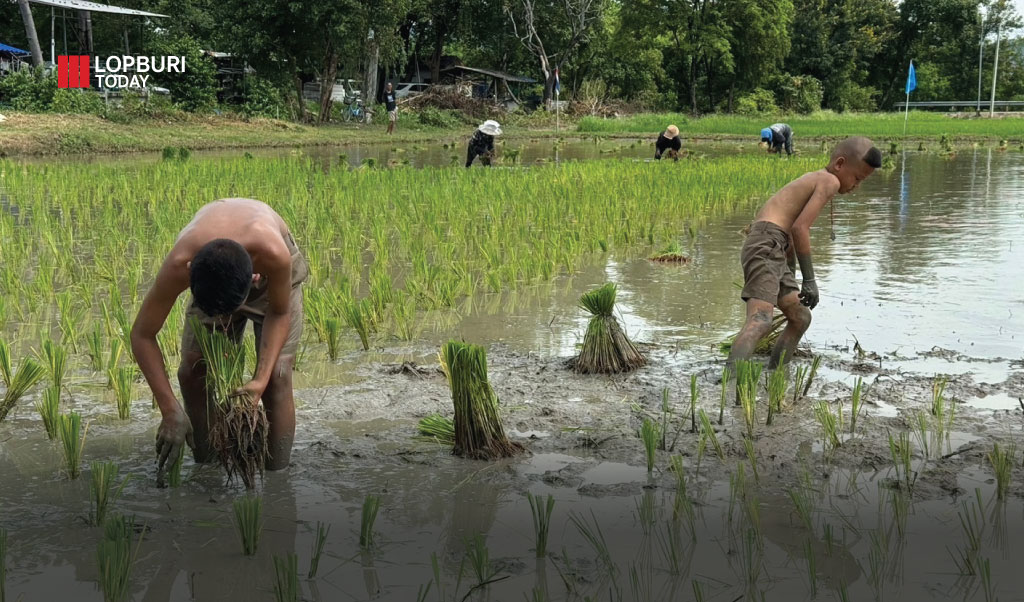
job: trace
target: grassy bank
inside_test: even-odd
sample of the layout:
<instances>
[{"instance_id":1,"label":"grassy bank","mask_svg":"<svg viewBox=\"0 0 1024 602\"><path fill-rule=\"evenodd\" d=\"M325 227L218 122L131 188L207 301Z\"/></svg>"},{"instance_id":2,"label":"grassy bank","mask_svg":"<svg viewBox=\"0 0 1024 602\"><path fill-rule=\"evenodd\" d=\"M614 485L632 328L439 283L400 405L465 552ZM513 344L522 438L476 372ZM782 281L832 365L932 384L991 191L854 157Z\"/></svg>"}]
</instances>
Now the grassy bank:
<instances>
[{"instance_id":1,"label":"grassy bank","mask_svg":"<svg viewBox=\"0 0 1024 602\"><path fill-rule=\"evenodd\" d=\"M649 113L614 119L586 117L579 121L578 131L590 134L649 134L659 132L672 122L680 127L682 137L717 136L736 136L755 139L762 128L780 121L790 124L797 138L836 138L854 135L862 135L880 139L903 138L904 115L900 113L846 114L821 112L811 115L749 117L734 115L715 115L694 119L678 113ZM908 117L907 138L938 138L942 136L1020 141L1024 135L1024 116L996 118L961 118L939 113L912 111Z\"/></svg>"}]
</instances>

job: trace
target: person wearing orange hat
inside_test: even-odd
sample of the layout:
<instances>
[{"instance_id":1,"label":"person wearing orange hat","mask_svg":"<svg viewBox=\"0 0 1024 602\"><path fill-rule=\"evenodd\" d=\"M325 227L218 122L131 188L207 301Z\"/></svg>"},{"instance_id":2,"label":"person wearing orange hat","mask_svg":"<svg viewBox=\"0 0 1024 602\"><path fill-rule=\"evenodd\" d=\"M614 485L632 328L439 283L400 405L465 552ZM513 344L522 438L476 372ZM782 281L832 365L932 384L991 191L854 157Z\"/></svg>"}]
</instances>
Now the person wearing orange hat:
<instances>
[{"instance_id":1,"label":"person wearing orange hat","mask_svg":"<svg viewBox=\"0 0 1024 602\"><path fill-rule=\"evenodd\" d=\"M664 132L660 134L656 142L655 160L660 160L663 154L668 150L668 156L678 161L678 154L681 149L681 141L678 127L674 125L669 125Z\"/></svg>"}]
</instances>

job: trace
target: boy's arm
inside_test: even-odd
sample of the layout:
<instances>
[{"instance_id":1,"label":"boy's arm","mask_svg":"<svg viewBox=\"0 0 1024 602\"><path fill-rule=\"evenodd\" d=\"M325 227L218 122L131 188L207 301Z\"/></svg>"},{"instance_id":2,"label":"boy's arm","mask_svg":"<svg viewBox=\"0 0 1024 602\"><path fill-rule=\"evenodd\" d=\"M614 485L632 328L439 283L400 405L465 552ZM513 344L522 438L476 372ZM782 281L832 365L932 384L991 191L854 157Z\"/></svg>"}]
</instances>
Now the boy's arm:
<instances>
[{"instance_id":1,"label":"boy's arm","mask_svg":"<svg viewBox=\"0 0 1024 602\"><path fill-rule=\"evenodd\" d=\"M819 298L811 259L810 230L811 225L820 213L826 203L830 201L839 190L839 180L830 174L822 173L817 179L815 186L809 199L791 227L791 234L797 259L800 265L802 284L800 299L803 304L812 309L817 305Z\"/></svg>"},{"instance_id":2,"label":"boy's arm","mask_svg":"<svg viewBox=\"0 0 1024 602\"><path fill-rule=\"evenodd\" d=\"M272 256L267 257L264 277L268 279L267 292L268 308L264 317L258 353L258 361L252 379L233 394L247 398L252 405L258 402L269 383L288 334L290 323L291 277L291 255L282 243L280 250Z\"/></svg>"}]
</instances>

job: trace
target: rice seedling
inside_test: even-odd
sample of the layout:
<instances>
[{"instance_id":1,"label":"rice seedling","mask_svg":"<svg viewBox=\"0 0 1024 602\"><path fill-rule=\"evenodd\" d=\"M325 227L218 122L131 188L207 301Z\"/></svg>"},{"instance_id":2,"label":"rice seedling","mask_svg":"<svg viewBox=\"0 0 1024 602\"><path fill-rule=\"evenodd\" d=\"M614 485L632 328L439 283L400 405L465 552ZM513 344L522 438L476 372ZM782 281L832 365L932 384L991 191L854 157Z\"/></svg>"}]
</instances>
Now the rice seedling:
<instances>
[{"instance_id":1,"label":"rice seedling","mask_svg":"<svg viewBox=\"0 0 1024 602\"><path fill-rule=\"evenodd\" d=\"M93 525L102 525L110 506L119 498L131 475L124 478L119 486L115 490L114 486L118 476L119 468L115 462L97 462L92 463L90 467L90 497L91 507L90 520Z\"/></svg>"},{"instance_id":2,"label":"rice seedling","mask_svg":"<svg viewBox=\"0 0 1024 602\"><path fill-rule=\"evenodd\" d=\"M263 529L262 508L262 498L258 496L246 496L233 501L234 523L240 539L243 554L250 557L256 553Z\"/></svg>"},{"instance_id":3,"label":"rice seedling","mask_svg":"<svg viewBox=\"0 0 1024 602\"><path fill-rule=\"evenodd\" d=\"M133 551L132 546L135 528L133 519L127 518L123 515L112 515L104 524L103 535L97 545L97 556L100 588L103 594L105 602L125 602L129 598L131 570L137 556L142 540L141 534Z\"/></svg>"},{"instance_id":4,"label":"rice seedling","mask_svg":"<svg viewBox=\"0 0 1024 602\"><path fill-rule=\"evenodd\" d=\"M808 366L798 366L795 371L795 379L793 391L793 398L792 402L795 404L797 402L801 395L806 378L808 374Z\"/></svg>"},{"instance_id":5,"label":"rice seedling","mask_svg":"<svg viewBox=\"0 0 1024 602\"><path fill-rule=\"evenodd\" d=\"M808 373L806 382L803 389L802 396L806 397L807 396L821 362L821 356L817 355L812 361L810 372Z\"/></svg>"},{"instance_id":6,"label":"rice seedling","mask_svg":"<svg viewBox=\"0 0 1024 602\"><path fill-rule=\"evenodd\" d=\"M908 491L913 490L913 485L916 480L916 474L912 475L912 454L910 438L909 434L905 432L900 432L898 436L894 439L891 433L888 436L888 442L892 459L896 473L896 478L897 482L902 482Z\"/></svg>"},{"instance_id":7,"label":"rice seedling","mask_svg":"<svg viewBox=\"0 0 1024 602\"><path fill-rule=\"evenodd\" d=\"M995 592L995 588L992 581L990 560L987 558L979 558L979 570L981 578L981 588L984 594L985 602L998 602Z\"/></svg>"},{"instance_id":8,"label":"rice seedling","mask_svg":"<svg viewBox=\"0 0 1024 602\"><path fill-rule=\"evenodd\" d=\"M736 362L737 378L737 393L742 410L748 438L753 438L756 422L756 410L757 390L763 365L758 362L741 360Z\"/></svg>"},{"instance_id":9,"label":"rice seedling","mask_svg":"<svg viewBox=\"0 0 1024 602\"><path fill-rule=\"evenodd\" d=\"M331 361L337 360L338 355L338 350L340 335L340 321L336 318L327 318L325 321L325 335L328 351L328 356Z\"/></svg>"},{"instance_id":10,"label":"rice seedling","mask_svg":"<svg viewBox=\"0 0 1024 602\"><path fill-rule=\"evenodd\" d=\"M853 388L851 400L851 416L850 431L851 435L855 434L857 420L862 406L862 377L858 377Z\"/></svg>"},{"instance_id":11,"label":"rice seedling","mask_svg":"<svg viewBox=\"0 0 1024 602\"><path fill-rule=\"evenodd\" d=\"M754 354L766 355L771 353L773 348L784 328L786 320L784 315L779 314L773 317L769 331L759 340L754 349ZM725 355L731 352L732 345L739 333L737 331L719 344L719 351Z\"/></svg>"},{"instance_id":12,"label":"rice seedling","mask_svg":"<svg viewBox=\"0 0 1024 602\"><path fill-rule=\"evenodd\" d=\"M95 372L99 372L103 370L103 342L102 333L99 324L96 324L91 332L86 334L87 352L90 359L90 368Z\"/></svg>"},{"instance_id":13,"label":"rice seedling","mask_svg":"<svg viewBox=\"0 0 1024 602\"><path fill-rule=\"evenodd\" d=\"M549 531L551 515L556 501L552 495L548 495L542 506L541 497L527 492L527 498L530 505L535 535L535 554L537 558L542 558L546 556L547 552L547 543Z\"/></svg>"},{"instance_id":14,"label":"rice seedling","mask_svg":"<svg viewBox=\"0 0 1024 602\"><path fill-rule=\"evenodd\" d=\"M186 446L180 446L178 454L176 458L173 458L168 471L168 483L170 487L175 488L179 487L182 483L182 471Z\"/></svg>"},{"instance_id":15,"label":"rice seedling","mask_svg":"<svg viewBox=\"0 0 1024 602\"><path fill-rule=\"evenodd\" d=\"M726 364L723 368L720 382L721 384L718 424L723 426L724 420L724 412L728 395L729 383L732 376L729 368Z\"/></svg>"},{"instance_id":16,"label":"rice seedling","mask_svg":"<svg viewBox=\"0 0 1024 602\"><path fill-rule=\"evenodd\" d=\"M64 291L56 296L59 313L59 328L62 334L62 340L70 343L73 352L77 353L78 349L77 341L85 311L83 307L73 308L70 291Z\"/></svg>"},{"instance_id":17,"label":"rice seedling","mask_svg":"<svg viewBox=\"0 0 1024 602\"><path fill-rule=\"evenodd\" d=\"M782 408L782 402L788 387L788 375L784 365L785 351L780 356L779 364L777 368L773 370L768 379L768 390L769 394L768 413L766 423L767 427L771 425L775 414L781 412Z\"/></svg>"},{"instance_id":18,"label":"rice seedling","mask_svg":"<svg viewBox=\"0 0 1024 602\"><path fill-rule=\"evenodd\" d=\"M805 541L804 551L807 563L807 573L811 598L816 598L817 594L817 583L816 558L813 543L811 540Z\"/></svg>"},{"instance_id":19,"label":"rice seedling","mask_svg":"<svg viewBox=\"0 0 1024 602\"><path fill-rule=\"evenodd\" d=\"M617 579L618 569L610 553L609 547L594 513L591 509L592 523L585 517L576 513L570 513L570 520L592 548L597 555L598 560L604 569L604 574L610 579L613 591L619 591Z\"/></svg>"},{"instance_id":20,"label":"rice seedling","mask_svg":"<svg viewBox=\"0 0 1024 602\"><path fill-rule=\"evenodd\" d=\"M230 341L224 333L206 328L197 319L191 318L190 325L200 348L205 368L205 380L207 392L213 403L214 415L210 417L210 443L227 475L228 482L238 475L247 489L254 489L257 474L262 477L266 460L269 425L262 404L253 404L233 393L245 383L245 348Z\"/></svg>"},{"instance_id":21,"label":"rice seedling","mask_svg":"<svg viewBox=\"0 0 1024 602\"><path fill-rule=\"evenodd\" d=\"M60 397L61 391L54 387L49 387L43 391L40 399L36 404L37 411L39 413L49 440L54 440L58 435L58 426L60 411Z\"/></svg>"},{"instance_id":22,"label":"rice seedling","mask_svg":"<svg viewBox=\"0 0 1024 602\"><path fill-rule=\"evenodd\" d=\"M119 419L127 421L130 417L130 413L134 383L137 377L137 373L134 365L125 365L117 368L111 372L108 376L113 385Z\"/></svg>"},{"instance_id":23,"label":"rice seedling","mask_svg":"<svg viewBox=\"0 0 1024 602\"><path fill-rule=\"evenodd\" d=\"M490 559L488 547L482 534L476 532L472 538L467 539L466 544L466 553L465 557L469 562L470 566L477 581L477 586L483 585L489 582L497 573Z\"/></svg>"},{"instance_id":24,"label":"rice seedling","mask_svg":"<svg viewBox=\"0 0 1024 602\"><path fill-rule=\"evenodd\" d=\"M312 543L309 569L307 575L309 579L315 578L317 573L320 561L326 541L326 539L331 527L329 524L325 525L318 520L316 527L316 534Z\"/></svg>"},{"instance_id":25,"label":"rice seedling","mask_svg":"<svg viewBox=\"0 0 1024 602\"><path fill-rule=\"evenodd\" d=\"M906 530L906 524L909 513L911 500L909 491L905 491L902 489L890 489L889 494L890 508L891 506L893 517L893 521L897 528L897 531L901 538L904 537Z\"/></svg>"},{"instance_id":26,"label":"rice seedling","mask_svg":"<svg viewBox=\"0 0 1024 602\"><path fill-rule=\"evenodd\" d=\"M80 473L81 461L88 425L83 432L81 424L81 417L76 411L72 411L67 414L60 415L58 427L67 474L70 479L76 479Z\"/></svg>"},{"instance_id":27,"label":"rice seedling","mask_svg":"<svg viewBox=\"0 0 1024 602\"><path fill-rule=\"evenodd\" d=\"M751 466L752 473L756 483L760 483L756 452L753 442L748 438L744 436L744 447Z\"/></svg>"},{"instance_id":28,"label":"rice seedling","mask_svg":"<svg viewBox=\"0 0 1024 602\"><path fill-rule=\"evenodd\" d=\"M361 549L365 551L374 548L375 540L374 526L380 505L380 496L372 494L368 494L365 498L362 506L360 532L359 543Z\"/></svg>"},{"instance_id":29,"label":"rice seedling","mask_svg":"<svg viewBox=\"0 0 1024 602\"><path fill-rule=\"evenodd\" d=\"M978 570L978 558L981 548L981 542L984 525L984 511L980 496L980 490L976 489L976 501L970 505L962 501L962 510L957 512L965 542L965 546L957 549L958 554L954 554L948 550L961 575L972 576L976 575Z\"/></svg>"},{"instance_id":30,"label":"rice seedling","mask_svg":"<svg viewBox=\"0 0 1024 602\"><path fill-rule=\"evenodd\" d=\"M946 399L944 395L947 381L944 377L938 377L933 383L932 390L931 413L935 420L935 429L938 436L942 438L944 434L950 430L955 416L955 402Z\"/></svg>"},{"instance_id":31,"label":"rice seedling","mask_svg":"<svg viewBox=\"0 0 1024 602\"><path fill-rule=\"evenodd\" d=\"M724 451L719 441L709 418L703 409L699 409L698 411L701 428L701 437L707 439L711 444L713 449L720 460L725 460Z\"/></svg>"},{"instance_id":32,"label":"rice seedling","mask_svg":"<svg viewBox=\"0 0 1024 602\"><path fill-rule=\"evenodd\" d=\"M691 433L697 433L697 425L696 410L698 394L697 379L697 374L691 374L690 381L690 404L691 426Z\"/></svg>"},{"instance_id":33,"label":"rice seedling","mask_svg":"<svg viewBox=\"0 0 1024 602\"><path fill-rule=\"evenodd\" d=\"M357 332L364 351L369 350L369 333L370 329L369 314L369 306L365 299L357 301L351 298L343 299L341 307L342 314L348 326Z\"/></svg>"},{"instance_id":34,"label":"rice seedling","mask_svg":"<svg viewBox=\"0 0 1024 602\"><path fill-rule=\"evenodd\" d=\"M51 339L47 339L42 342L41 352L38 353L38 357L53 385L58 388L62 387L67 368L67 362L68 356L66 350L55 343Z\"/></svg>"},{"instance_id":35,"label":"rice seedling","mask_svg":"<svg viewBox=\"0 0 1024 602\"><path fill-rule=\"evenodd\" d=\"M488 381L486 352L483 347L451 340L442 347L438 357L449 384L455 411L454 423L455 435L454 453L459 456L476 459L493 459L515 455L522 452L524 447L507 439L502 426L498 409L498 399Z\"/></svg>"},{"instance_id":36,"label":"rice seedling","mask_svg":"<svg viewBox=\"0 0 1024 602\"><path fill-rule=\"evenodd\" d=\"M655 600L656 598L654 582L653 567L648 564L638 560L630 565L630 587L634 600Z\"/></svg>"},{"instance_id":37,"label":"rice seedling","mask_svg":"<svg viewBox=\"0 0 1024 602\"><path fill-rule=\"evenodd\" d=\"M827 455L840 446L840 440L838 434L838 427L836 414L833 413L830 406L827 402L821 401L814 405L814 410L815 416L822 428L823 434L823 450Z\"/></svg>"},{"instance_id":38,"label":"rice seedling","mask_svg":"<svg viewBox=\"0 0 1024 602\"><path fill-rule=\"evenodd\" d=\"M454 445L455 441L455 430L454 423L451 419L438 414L433 414L420 420L418 424L418 432L423 436L444 445Z\"/></svg>"},{"instance_id":39,"label":"rice seedling","mask_svg":"<svg viewBox=\"0 0 1024 602\"><path fill-rule=\"evenodd\" d=\"M110 349L108 353L106 365L107 381L107 387L111 389L113 388L113 381L111 377L112 371L115 370L119 363L123 354L123 344L121 340L116 338L110 340Z\"/></svg>"},{"instance_id":40,"label":"rice seedling","mask_svg":"<svg viewBox=\"0 0 1024 602\"><path fill-rule=\"evenodd\" d=\"M993 446L993 450L986 455L987 460L994 470L997 484L997 499L1001 500L1005 499L1010 484L1016 452L1016 446L1012 443L1007 447L1001 447L997 441Z\"/></svg>"},{"instance_id":41,"label":"rice seedling","mask_svg":"<svg viewBox=\"0 0 1024 602\"><path fill-rule=\"evenodd\" d=\"M3 376L6 389L3 397L0 401L0 421L4 420L23 395L43 378L45 371L33 358L24 358L15 373L12 368L9 349L6 344L0 341L0 370Z\"/></svg>"},{"instance_id":42,"label":"rice seedling","mask_svg":"<svg viewBox=\"0 0 1024 602\"><path fill-rule=\"evenodd\" d=\"M276 602L299 602L299 594L300 590L298 572L298 561L296 553L288 553L284 558L274 555L273 560L275 575L274 593Z\"/></svg>"},{"instance_id":43,"label":"rice seedling","mask_svg":"<svg viewBox=\"0 0 1024 602\"><path fill-rule=\"evenodd\" d=\"M580 354L575 359L573 364L575 372L584 374L629 372L646 364L646 360L624 333L613 313L617 290L615 283L608 283L603 286L582 295L579 301L580 307L589 312L592 316L588 324Z\"/></svg>"},{"instance_id":44,"label":"rice seedling","mask_svg":"<svg viewBox=\"0 0 1024 602\"><path fill-rule=\"evenodd\" d=\"M656 449L658 444L659 434L659 428L654 422L647 418L644 418L640 431L640 436L644 446L647 469L648 474L652 473L656 459Z\"/></svg>"},{"instance_id":45,"label":"rice seedling","mask_svg":"<svg viewBox=\"0 0 1024 602\"><path fill-rule=\"evenodd\" d=\"M685 519L692 539L696 541L695 521L696 516L692 502L688 496L685 470L683 464L683 458L680 454L671 457L671 468L675 477L676 485L676 491L673 506L673 520Z\"/></svg>"}]
</instances>

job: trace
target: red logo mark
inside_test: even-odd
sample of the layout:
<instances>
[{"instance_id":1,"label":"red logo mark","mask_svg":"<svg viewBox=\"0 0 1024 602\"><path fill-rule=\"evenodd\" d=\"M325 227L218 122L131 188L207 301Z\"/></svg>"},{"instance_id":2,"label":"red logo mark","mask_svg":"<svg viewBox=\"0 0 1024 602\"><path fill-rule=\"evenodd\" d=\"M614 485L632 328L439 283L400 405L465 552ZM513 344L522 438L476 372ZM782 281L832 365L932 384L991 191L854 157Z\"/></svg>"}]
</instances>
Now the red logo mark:
<instances>
[{"instance_id":1,"label":"red logo mark","mask_svg":"<svg viewBox=\"0 0 1024 602\"><path fill-rule=\"evenodd\" d=\"M88 55L59 55L57 63L58 79L58 88L90 88L90 68Z\"/></svg>"}]
</instances>

